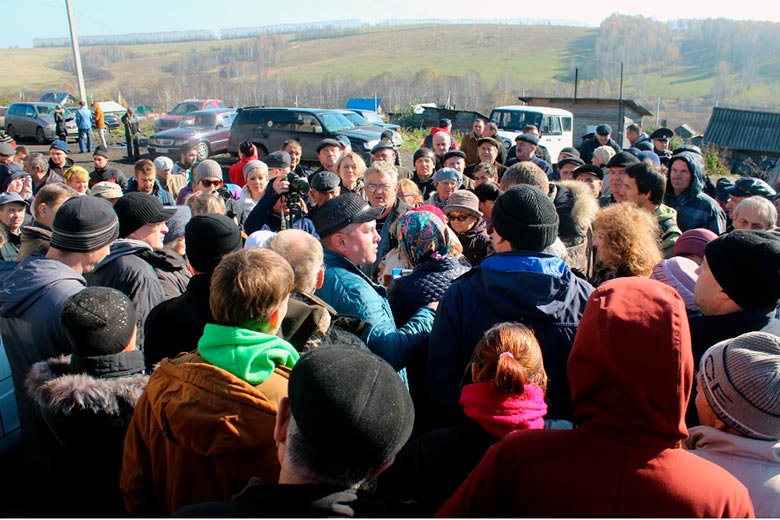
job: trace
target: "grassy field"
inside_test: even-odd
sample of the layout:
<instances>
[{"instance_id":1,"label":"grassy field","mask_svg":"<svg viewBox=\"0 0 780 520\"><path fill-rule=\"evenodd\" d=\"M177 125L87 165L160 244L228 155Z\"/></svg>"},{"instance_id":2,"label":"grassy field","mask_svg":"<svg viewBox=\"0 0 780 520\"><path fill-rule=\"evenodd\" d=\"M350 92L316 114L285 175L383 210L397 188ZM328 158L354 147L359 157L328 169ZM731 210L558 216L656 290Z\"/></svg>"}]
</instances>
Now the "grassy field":
<instances>
[{"instance_id":1,"label":"grassy field","mask_svg":"<svg viewBox=\"0 0 780 520\"><path fill-rule=\"evenodd\" d=\"M270 77L313 83L330 74L360 81L386 73L397 75L431 72L440 76L462 76L470 70L478 72L488 90L511 74L511 86L506 87L507 102L524 91L534 95L566 96L573 94L573 73L575 66L583 70L592 60L598 29L542 25L538 26L497 24L428 25L411 25L365 28L352 33L317 39L298 38L293 34L283 36L290 44L280 53L278 64L266 70L265 82ZM772 107L780 96L780 66L769 56L749 83L742 85L738 72L726 69L721 78L716 78L719 65L711 56L689 49L681 66L660 66L640 73L626 66L623 93L625 98L636 100L654 112L659 98L662 119L673 113L676 120L696 122L702 131L711 106L720 101L713 92L718 84L727 92L739 92L738 103ZM119 90L126 96L143 97L158 80L173 77L163 68L182 59L187 53L208 51L236 44L240 40L206 41L125 46L135 57L105 66L114 78L101 82L87 82L89 96L116 98ZM70 48L0 49L0 57L10 73L0 77L0 104L24 97L31 98L46 90L76 90L74 75L54 69L55 65L70 56ZM602 97L617 97L620 64L616 63L609 78L614 91L600 93ZM260 81L257 77L251 75L225 81L238 82ZM94 48L82 47L83 56ZM206 74L218 73L216 68Z\"/></svg>"}]
</instances>

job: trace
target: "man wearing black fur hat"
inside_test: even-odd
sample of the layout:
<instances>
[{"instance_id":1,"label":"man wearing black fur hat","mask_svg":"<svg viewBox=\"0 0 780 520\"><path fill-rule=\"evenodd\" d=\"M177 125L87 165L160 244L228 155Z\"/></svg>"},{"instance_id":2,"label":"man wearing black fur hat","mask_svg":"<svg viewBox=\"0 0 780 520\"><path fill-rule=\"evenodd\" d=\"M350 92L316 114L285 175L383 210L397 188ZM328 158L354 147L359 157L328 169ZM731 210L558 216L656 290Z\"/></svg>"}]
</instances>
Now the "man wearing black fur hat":
<instances>
[{"instance_id":1,"label":"man wearing black fur hat","mask_svg":"<svg viewBox=\"0 0 780 520\"><path fill-rule=\"evenodd\" d=\"M566 372L566 364L578 323L593 287L573 274L565 262L558 257L540 252L555 242L558 234L558 217L555 206L546 193L533 186L522 184L510 188L498 198L493 208L492 219L494 230L492 237L493 247L496 252L453 283L443 297L434 322L429 345L427 369L427 385L431 409L436 415L433 426L445 426L457 423L463 412L458 402L462 380L474 349L485 330L497 323L505 321L520 321L534 328L545 358L545 368L550 378L547 395L550 402L550 418L571 420L570 392Z\"/></svg>"}]
</instances>

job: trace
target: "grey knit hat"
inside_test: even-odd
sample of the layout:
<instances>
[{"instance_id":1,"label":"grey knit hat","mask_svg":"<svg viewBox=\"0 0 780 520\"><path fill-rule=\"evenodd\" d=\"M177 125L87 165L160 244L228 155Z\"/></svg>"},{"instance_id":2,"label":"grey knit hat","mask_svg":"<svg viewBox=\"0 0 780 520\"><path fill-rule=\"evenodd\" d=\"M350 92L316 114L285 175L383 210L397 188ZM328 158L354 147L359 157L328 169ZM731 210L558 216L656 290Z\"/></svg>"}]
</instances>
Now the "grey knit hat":
<instances>
[{"instance_id":1,"label":"grey knit hat","mask_svg":"<svg viewBox=\"0 0 780 520\"><path fill-rule=\"evenodd\" d=\"M197 166L193 181L193 185L205 179L215 178L222 180L223 177L221 168L217 162L211 159L207 159L199 163Z\"/></svg>"},{"instance_id":2,"label":"grey knit hat","mask_svg":"<svg viewBox=\"0 0 780 520\"><path fill-rule=\"evenodd\" d=\"M492 221L496 233L511 243L514 247L532 251L542 251L556 241L558 231L559 219L554 205L548 196L539 189L533 186L522 184L514 186L498 197L493 208Z\"/></svg>"},{"instance_id":3,"label":"grey knit hat","mask_svg":"<svg viewBox=\"0 0 780 520\"><path fill-rule=\"evenodd\" d=\"M433 178L434 186L443 180L452 180L456 182L459 187L463 181L462 175L459 171L452 168L442 168L435 172Z\"/></svg>"},{"instance_id":4,"label":"grey knit hat","mask_svg":"<svg viewBox=\"0 0 780 520\"><path fill-rule=\"evenodd\" d=\"M164 237L163 243L167 244L183 236L184 236L186 225L192 217L190 206L175 206L176 213L169 218L166 222L166 226L168 230Z\"/></svg>"},{"instance_id":5,"label":"grey knit hat","mask_svg":"<svg viewBox=\"0 0 780 520\"><path fill-rule=\"evenodd\" d=\"M95 251L113 242L118 237L119 227L117 215L109 202L96 197L75 197L65 201L56 212L52 226L51 247L65 252L90 252Z\"/></svg>"},{"instance_id":6,"label":"grey knit hat","mask_svg":"<svg viewBox=\"0 0 780 520\"><path fill-rule=\"evenodd\" d=\"M443 213L448 214L452 211L465 211L480 219L483 215L479 208L479 198L472 192L468 190L457 190L450 195L447 201Z\"/></svg>"},{"instance_id":7,"label":"grey knit hat","mask_svg":"<svg viewBox=\"0 0 780 520\"><path fill-rule=\"evenodd\" d=\"M242 171L245 182L248 175L251 171L255 169L259 169L266 173L266 177L268 174L268 168L267 164L259 160L249 160L245 165Z\"/></svg>"},{"instance_id":8,"label":"grey knit hat","mask_svg":"<svg viewBox=\"0 0 780 520\"><path fill-rule=\"evenodd\" d=\"M715 414L726 424L748 437L766 440L780 440L780 337L764 332L751 332L716 344L705 352L700 362L700 381L707 401Z\"/></svg>"}]
</instances>

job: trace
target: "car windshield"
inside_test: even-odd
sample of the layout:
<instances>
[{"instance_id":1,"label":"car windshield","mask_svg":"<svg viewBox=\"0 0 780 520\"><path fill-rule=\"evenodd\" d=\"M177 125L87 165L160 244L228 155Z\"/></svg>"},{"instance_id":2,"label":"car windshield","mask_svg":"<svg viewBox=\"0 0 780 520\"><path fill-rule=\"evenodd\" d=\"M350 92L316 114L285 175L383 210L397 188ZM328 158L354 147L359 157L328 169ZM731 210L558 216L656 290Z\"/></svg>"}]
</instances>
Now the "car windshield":
<instances>
[{"instance_id":1,"label":"car windshield","mask_svg":"<svg viewBox=\"0 0 780 520\"><path fill-rule=\"evenodd\" d=\"M365 111L362 113L362 117L371 123L384 123L384 122L375 111Z\"/></svg>"},{"instance_id":2,"label":"car windshield","mask_svg":"<svg viewBox=\"0 0 780 520\"><path fill-rule=\"evenodd\" d=\"M75 115L73 111L66 107L64 107L64 111L63 111L65 119L68 120L75 118Z\"/></svg>"},{"instance_id":3,"label":"car windshield","mask_svg":"<svg viewBox=\"0 0 780 520\"><path fill-rule=\"evenodd\" d=\"M355 126L351 122L342 115L334 112L335 113L321 113L317 115L322 122L324 129L329 132L337 132L343 130L355 129Z\"/></svg>"},{"instance_id":4,"label":"car windshield","mask_svg":"<svg viewBox=\"0 0 780 520\"><path fill-rule=\"evenodd\" d=\"M200 128L214 128L216 125L216 114L190 114L181 119L178 126L184 128L189 128L193 127Z\"/></svg>"},{"instance_id":5,"label":"car windshield","mask_svg":"<svg viewBox=\"0 0 780 520\"><path fill-rule=\"evenodd\" d=\"M364 118L358 114L354 112L344 112L342 115L346 118L355 126L371 126L371 123Z\"/></svg>"},{"instance_id":6,"label":"car windshield","mask_svg":"<svg viewBox=\"0 0 780 520\"><path fill-rule=\"evenodd\" d=\"M513 131L522 132L524 127L529 124L537 126L537 129L541 127L542 114L538 112L530 112L514 110L502 111L495 110L491 115L491 119L496 122L499 128Z\"/></svg>"},{"instance_id":7,"label":"car windshield","mask_svg":"<svg viewBox=\"0 0 780 520\"><path fill-rule=\"evenodd\" d=\"M198 104L192 103L188 103L180 103L173 108L169 113L169 115L184 115L189 113L200 109L202 107Z\"/></svg>"},{"instance_id":8,"label":"car windshield","mask_svg":"<svg viewBox=\"0 0 780 520\"><path fill-rule=\"evenodd\" d=\"M48 117L53 117L54 110L54 106L48 105L37 105L37 108L40 115L45 117L50 116Z\"/></svg>"}]
</instances>

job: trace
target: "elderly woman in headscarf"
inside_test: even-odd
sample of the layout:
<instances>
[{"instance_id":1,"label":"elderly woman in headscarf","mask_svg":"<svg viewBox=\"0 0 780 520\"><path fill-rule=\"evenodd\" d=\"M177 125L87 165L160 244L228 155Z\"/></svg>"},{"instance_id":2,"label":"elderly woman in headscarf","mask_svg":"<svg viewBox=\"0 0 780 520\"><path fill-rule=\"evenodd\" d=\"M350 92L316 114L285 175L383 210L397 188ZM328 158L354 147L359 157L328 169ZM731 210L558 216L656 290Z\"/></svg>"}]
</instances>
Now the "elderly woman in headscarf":
<instances>
[{"instance_id":1,"label":"elderly woman in headscarf","mask_svg":"<svg viewBox=\"0 0 780 520\"><path fill-rule=\"evenodd\" d=\"M462 247L455 234L445 223L443 218L430 211L411 211L396 221L393 231L398 241L398 252L402 262L410 267L411 271L404 275L395 277L390 283L388 289L388 298L397 324L402 325L421 307L440 299L453 280L469 269L468 265L461 259Z\"/></svg>"},{"instance_id":2,"label":"elderly woman in headscarf","mask_svg":"<svg viewBox=\"0 0 780 520\"><path fill-rule=\"evenodd\" d=\"M418 309L432 302L439 301L454 279L470 269L468 262L462 255L463 249L455 233L447 225L442 211L434 206L423 206L408 212L394 223L393 234L398 240L397 252L401 265L409 266L408 273L393 278L388 287L388 298L396 322L399 326L407 322ZM418 415L422 417L426 415L425 382L427 349L420 349L412 355L407 366L407 374L410 392ZM420 426L421 422L416 422L416 427Z\"/></svg>"}]
</instances>

